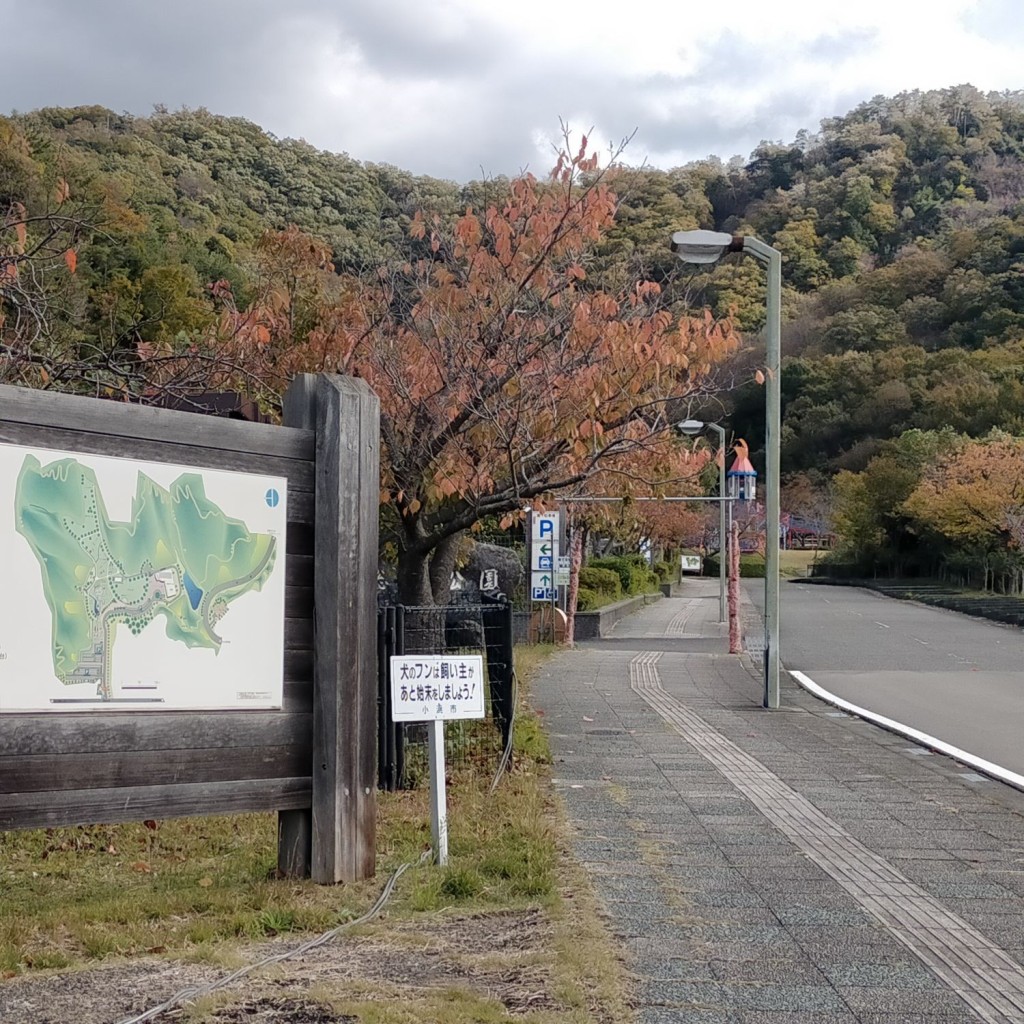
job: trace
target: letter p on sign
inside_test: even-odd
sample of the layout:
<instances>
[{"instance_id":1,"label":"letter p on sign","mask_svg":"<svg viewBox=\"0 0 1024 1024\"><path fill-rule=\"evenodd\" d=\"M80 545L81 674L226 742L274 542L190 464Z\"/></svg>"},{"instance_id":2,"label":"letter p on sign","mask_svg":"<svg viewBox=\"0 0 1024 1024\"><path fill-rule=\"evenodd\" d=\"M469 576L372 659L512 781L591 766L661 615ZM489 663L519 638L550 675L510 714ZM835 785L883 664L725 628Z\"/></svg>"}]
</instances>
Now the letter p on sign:
<instances>
[{"instance_id":1,"label":"letter p on sign","mask_svg":"<svg viewBox=\"0 0 1024 1024\"><path fill-rule=\"evenodd\" d=\"M532 536L534 541L552 540L558 537L559 513L540 513L534 515L532 519Z\"/></svg>"}]
</instances>

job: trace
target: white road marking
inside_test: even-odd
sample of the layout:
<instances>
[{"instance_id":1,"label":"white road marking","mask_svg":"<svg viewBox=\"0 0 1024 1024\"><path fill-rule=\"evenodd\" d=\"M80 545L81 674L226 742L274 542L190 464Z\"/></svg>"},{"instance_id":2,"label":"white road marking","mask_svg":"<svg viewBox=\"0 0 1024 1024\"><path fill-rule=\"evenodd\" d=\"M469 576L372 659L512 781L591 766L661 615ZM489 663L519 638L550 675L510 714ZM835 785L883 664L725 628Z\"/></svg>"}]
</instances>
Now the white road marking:
<instances>
[{"instance_id":1,"label":"white road marking","mask_svg":"<svg viewBox=\"0 0 1024 1024\"><path fill-rule=\"evenodd\" d=\"M887 730L912 740L935 751L946 755L982 773L1024 792L1024 777L992 762L988 761L920 731L856 705L827 691L804 673L789 669L790 674L802 688L825 702L873 723Z\"/></svg>"},{"instance_id":2,"label":"white road marking","mask_svg":"<svg viewBox=\"0 0 1024 1024\"><path fill-rule=\"evenodd\" d=\"M930 642L928 642L916 637L912 637L915 641L923 645L928 646Z\"/></svg>"},{"instance_id":3,"label":"white road marking","mask_svg":"<svg viewBox=\"0 0 1024 1024\"><path fill-rule=\"evenodd\" d=\"M880 626L889 630L890 626L884 623L880 622L876 620L875 624Z\"/></svg>"}]
</instances>

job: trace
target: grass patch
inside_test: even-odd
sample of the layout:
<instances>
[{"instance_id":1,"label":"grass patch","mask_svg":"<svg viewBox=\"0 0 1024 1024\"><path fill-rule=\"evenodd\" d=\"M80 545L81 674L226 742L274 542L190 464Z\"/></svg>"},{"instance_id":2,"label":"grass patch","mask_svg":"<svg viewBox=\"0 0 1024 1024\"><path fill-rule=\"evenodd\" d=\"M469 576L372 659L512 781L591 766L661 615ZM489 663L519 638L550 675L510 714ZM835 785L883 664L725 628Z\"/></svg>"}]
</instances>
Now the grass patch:
<instances>
[{"instance_id":1,"label":"grass patch","mask_svg":"<svg viewBox=\"0 0 1024 1024\"><path fill-rule=\"evenodd\" d=\"M451 987L435 991L430 991L410 1001L404 993L402 998L382 1000L375 997L365 1000L332 1000L332 1008L343 1015L350 1015L363 1024L407 1024L411 1022L428 1021L438 1024L497 1024L508 1021L507 1011L503 1003L465 988Z\"/></svg>"},{"instance_id":2,"label":"grass patch","mask_svg":"<svg viewBox=\"0 0 1024 1024\"><path fill-rule=\"evenodd\" d=\"M784 577L804 577L808 575L810 566L821 560L825 552L814 550L807 550L793 549L791 550L781 550L779 554L780 560L780 575Z\"/></svg>"},{"instance_id":3,"label":"grass patch","mask_svg":"<svg viewBox=\"0 0 1024 1024\"><path fill-rule=\"evenodd\" d=\"M413 872L410 883L402 887L394 906L420 913L446 909L479 910L518 908L545 902L555 891L556 844L551 820L554 810L551 799L532 769L520 765L489 795L490 779L456 774L449 780L448 811L450 864L445 868L426 867ZM410 856L429 844L429 793L417 790L403 794L401 816L414 827L403 827Z\"/></svg>"},{"instance_id":4,"label":"grass patch","mask_svg":"<svg viewBox=\"0 0 1024 1024\"><path fill-rule=\"evenodd\" d=\"M353 916L375 890L376 883L346 888L342 900L338 890L277 880L271 876L276 863L276 818L271 814L162 821L154 831L139 824L0 833L0 971L10 974L29 969L71 965L118 955L179 951L233 937L252 938L329 927Z\"/></svg>"},{"instance_id":5,"label":"grass patch","mask_svg":"<svg viewBox=\"0 0 1024 1024\"><path fill-rule=\"evenodd\" d=\"M519 690L518 710L513 726L513 747L517 760L533 765L549 765L552 759L549 740L543 728L540 717L530 709L529 696L530 681L542 665L558 648L550 644L516 646L514 654L514 664Z\"/></svg>"}]
</instances>

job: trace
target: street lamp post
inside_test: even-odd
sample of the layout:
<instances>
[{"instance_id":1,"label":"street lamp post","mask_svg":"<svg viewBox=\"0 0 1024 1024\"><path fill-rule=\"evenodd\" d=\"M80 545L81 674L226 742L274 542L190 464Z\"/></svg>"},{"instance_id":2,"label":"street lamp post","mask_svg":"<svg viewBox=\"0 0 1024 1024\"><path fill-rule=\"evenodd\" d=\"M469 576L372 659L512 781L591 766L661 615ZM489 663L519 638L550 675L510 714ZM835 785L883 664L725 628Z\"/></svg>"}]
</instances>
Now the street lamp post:
<instances>
[{"instance_id":1,"label":"street lamp post","mask_svg":"<svg viewBox=\"0 0 1024 1024\"><path fill-rule=\"evenodd\" d=\"M719 535L720 543L719 560L720 594L720 622L726 622L726 581L727 559L726 510L725 430L718 423L694 420L686 420L676 424L676 428L686 435L693 436L708 428L718 432L720 445L719 472Z\"/></svg>"},{"instance_id":2,"label":"street lamp post","mask_svg":"<svg viewBox=\"0 0 1024 1024\"><path fill-rule=\"evenodd\" d=\"M780 440L781 414L780 374L781 352L781 253L755 237L702 230L677 232L672 235L671 248L682 261L692 264L713 264L729 253L747 253L765 265L767 270L766 331L766 464L765 612L764 707L779 708L779 630Z\"/></svg>"}]
</instances>

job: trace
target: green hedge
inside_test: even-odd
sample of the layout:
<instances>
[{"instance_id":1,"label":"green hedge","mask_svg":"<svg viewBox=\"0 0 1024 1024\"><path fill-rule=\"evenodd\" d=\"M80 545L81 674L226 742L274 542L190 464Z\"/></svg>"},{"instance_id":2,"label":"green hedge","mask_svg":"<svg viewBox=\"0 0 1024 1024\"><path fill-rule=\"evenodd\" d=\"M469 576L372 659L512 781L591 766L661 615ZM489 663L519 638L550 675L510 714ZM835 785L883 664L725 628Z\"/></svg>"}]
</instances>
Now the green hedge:
<instances>
[{"instance_id":1,"label":"green hedge","mask_svg":"<svg viewBox=\"0 0 1024 1024\"><path fill-rule=\"evenodd\" d=\"M654 570L659 578L660 582L672 582L676 581L678 577L676 569L670 562L660 561L653 565Z\"/></svg>"},{"instance_id":2,"label":"green hedge","mask_svg":"<svg viewBox=\"0 0 1024 1024\"><path fill-rule=\"evenodd\" d=\"M579 586L613 598L621 597L622 587L619 575L614 570L589 565L582 568L579 573Z\"/></svg>"},{"instance_id":3,"label":"green hedge","mask_svg":"<svg viewBox=\"0 0 1024 1024\"><path fill-rule=\"evenodd\" d=\"M640 584L634 593L640 593L659 590L661 580L657 572L648 567L640 570L641 573Z\"/></svg>"},{"instance_id":4,"label":"green hedge","mask_svg":"<svg viewBox=\"0 0 1024 1024\"><path fill-rule=\"evenodd\" d=\"M765 564L762 556L755 554L743 554L740 559L740 578L765 578ZM707 577L719 577L719 561L716 555L706 556L703 562L703 575Z\"/></svg>"},{"instance_id":5,"label":"green hedge","mask_svg":"<svg viewBox=\"0 0 1024 1024\"><path fill-rule=\"evenodd\" d=\"M599 606L602 602L602 597L594 590L581 586L578 591L577 596L577 611L587 611L592 610Z\"/></svg>"},{"instance_id":6,"label":"green hedge","mask_svg":"<svg viewBox=\"0 0 1024 1024\"><path fill-rule=\"evenodd\" d=\"M642 555L632 555L595 559L588 563L588 567L613 571L619 576L622 595L631 596L657 588L659 583L658 575L647 564Z\"/></svg>"}]
</instances>

